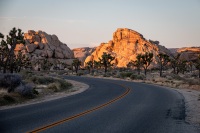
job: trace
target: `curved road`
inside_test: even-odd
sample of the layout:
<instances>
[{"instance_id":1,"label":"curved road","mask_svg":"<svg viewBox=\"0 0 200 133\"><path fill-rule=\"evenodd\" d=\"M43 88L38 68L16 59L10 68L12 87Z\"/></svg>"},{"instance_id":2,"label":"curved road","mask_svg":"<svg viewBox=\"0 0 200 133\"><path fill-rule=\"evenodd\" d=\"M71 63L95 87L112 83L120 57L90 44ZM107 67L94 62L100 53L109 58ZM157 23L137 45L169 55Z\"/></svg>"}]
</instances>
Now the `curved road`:
<instances>
[{"instance_id":1,"label":"curved road","mask_svg":"<svg viewBox=\"0 0 200 133\"><path fill-rule=\"evenodd\" d=\"M75 77L65 76L66 79L76 80L90 85L89 89L82 93L68 97L46 102L4 110L0 110L0 133L6 133L39 132L56 133L54 132L73 133L191 133L200 132L192 126L186 123L185 120L185 108L183 96L174 90L168 89L161 87L146 84L104 79L100 79L81 77Z\"/></svg>"}]
</instances>

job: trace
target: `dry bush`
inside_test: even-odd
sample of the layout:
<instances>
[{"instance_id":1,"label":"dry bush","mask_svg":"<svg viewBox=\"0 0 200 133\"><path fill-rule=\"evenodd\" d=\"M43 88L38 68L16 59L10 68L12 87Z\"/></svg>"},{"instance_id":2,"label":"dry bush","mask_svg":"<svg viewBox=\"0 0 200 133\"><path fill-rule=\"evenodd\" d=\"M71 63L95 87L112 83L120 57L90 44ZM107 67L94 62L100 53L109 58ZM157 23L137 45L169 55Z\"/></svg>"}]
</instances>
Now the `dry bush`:
<instances>
[{"instance_id":1,"label":"dry bush","mask_svg":"<svg viewBox=\"0 0 200 133\"><path fill-rule=\"evenodd\" d=\"M22 82L21 76L16 74L0 74L0 87L3 88L7 89L8 92L10 92L14 91L17 86L19 86Z\"/></svg>"}]
</instances>

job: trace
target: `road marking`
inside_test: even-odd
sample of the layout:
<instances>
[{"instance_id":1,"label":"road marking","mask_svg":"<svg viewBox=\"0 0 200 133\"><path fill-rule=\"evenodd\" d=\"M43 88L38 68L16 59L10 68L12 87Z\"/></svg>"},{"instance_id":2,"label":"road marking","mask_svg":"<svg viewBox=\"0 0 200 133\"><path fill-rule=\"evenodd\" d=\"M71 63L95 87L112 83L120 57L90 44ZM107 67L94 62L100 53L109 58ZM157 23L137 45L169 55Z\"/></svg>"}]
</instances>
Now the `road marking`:
<instances>
[{"instance_id":1,"label":"road marking","mask_svg":"<svg viewBox=\"0 0 200 133\"><path fill-rule=\"evenodd\" d=\"M130 91L130 88L124 86L125 85L117 84L118 85L122 86L124 88L126 88L126 91L121 95L108 102L93 108L89 110L87 110L83 112L72 116L56 122L50 124L39 128L33 130L26 133L35 133L40 132L53 127L55 126L63 123L74 119L85 115L100 109L113 103L121 99L127 95ZM114 84L116 84L115 82Z\"/></svg>"}]
</instances>

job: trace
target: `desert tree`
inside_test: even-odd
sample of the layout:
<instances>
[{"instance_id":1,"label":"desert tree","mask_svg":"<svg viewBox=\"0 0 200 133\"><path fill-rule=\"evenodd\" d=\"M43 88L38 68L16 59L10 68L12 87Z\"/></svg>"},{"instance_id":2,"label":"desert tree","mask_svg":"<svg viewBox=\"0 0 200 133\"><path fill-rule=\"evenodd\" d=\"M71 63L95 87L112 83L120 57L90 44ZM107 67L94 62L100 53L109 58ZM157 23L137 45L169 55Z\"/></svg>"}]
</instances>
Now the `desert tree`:
<instances>
[{"instance_id":1,"label":"desert tree","mask_svg":"<svg viewBox=\"0 0 200 133\"><path fill-rule=\"evenodd\" d=\"M106 73L109 66L110 68L113 64L110 63L116 58L110 55L112 54L108 54L104 52L102 56L100 57L102 58L99 58L100 63L104 66L105 73Z\"/></svg>"},{"instance_id":2,"label":"desert tree","mask_svg":"<svg viewBox=\"0 0 200 133\"><path fill-rule=\"evenodd\" d=\"M183 59L179 59L177 66L177 73L178 75L180 71L183 75L187 69L187 63L186 65L187 61Z\"/></svg>"},{"instance_id":3,"label":"desert tree","mask_svg":"<svg viewBox=\"0 0 200 133\"><path fill-rule=\"evenodd\" d=\"M100 67L102 66L100 61L96 61L94 59L93 67L96 69L102 68Z\"/></svg>"},{"instance_id":4,"label":"desert tree","mask_svg":"<svg viewBox=\"0 0 200 133\"><path fill-rule=\"evenodd\" d=\"M78 73L78 70L81 65L81 61L80 60L76 58L76 59L73 60L72 65L72 71L74 66L76 74Z\"/></svg>"},{"instance_id":5,"label":"desert tree","mask_svg":"<svg viewBox=\"0 0 200 133\"><path fill-rule=\"evenodd\" d=\"M149 53L145 52L147 53L141 55L142 66L144 69L145 76L147 74L147 70L149 66L153 60L153 53Z\"/></svg>"},{"instance_id":6,"label":"desert tree","mask_svg":"<svg viewBox=\"0 0 200 133\"><path fill-rule=\"evenodd\" d=\"M127 67L135 67L137 70L139 76L140 74L140 73L142 65L142 56L143 55L139 54L136 56L136 60L135 61L131 60L127 65Z\"/></svg>"},{"instance_id":7,"label":"desert tree","mask_svg":"<svg viewBox=\"0 0 200 133\"><path fill-rule=\"evenodd\" d=\"M47 60L49 59L44 58L46 59L44 59L40 62L42 70L50 70L50 69L53 64L49 61Z\"/></svg>"},{"instance_id":8,"label":"desert tree","mask_svg":"<svg viewBox=\"0 0 200 133\"><path fill-rule=\"evenodd\" d=\"M200 77L200 53L198 57L195 61L194 61L196 69L199 71L199 79Z\"/></svg>"},{"instance_id":9,"label":"desert tree","mask_svg":"<svg viewBox=\"0 0 200 133\"><path fill-rule=\"evenodd\" d=\"M90 74L91 70L91 68L92 70L94 66L94 62L93 61L89 61L87 62L86 63L86 67L88 70Z\"/></svg>"},{"instance_id":10,"label":"desert tree","mask_svg":"<svg viewBox=\"0 0 200 133\"><path fill-rule=\"evenodd\" d=\"M16 29L15 27L8 33L10 34L6 36L6 40L5 42L3 34L0 34L0 38L2 39L1 42L0 50L1 54L0 52L1 56L0 54L1 60L0 58L1 62L1 66L3 69L3 73L6 73L7 69L8 71L9 69L10 73L13 73L16 63L15 65L16 61L15 63L16 56L14 52L14 50L16 46L16 45L21 43L23 44L25 43L24 38L24 37L23 33L21 29Z\"/></svg>"},{"instance_id":11,"label":"desert tree","mask_svg":"<svg viewBox=\"0 0 200 133\"><path fill-rule=\"evenodd\" d=\"M168 63L169 61L170 63L170 59L168 55L166 54L160 53L156 56L158 57L158 62L160 69L159 67L160 73L160 77L162 77L162 73L163 69Z\"/></svg>"},{"instance_id":12,"label":"desert tree","mask_svg":"<svg viewBox=\"0 0 200 133\"><path fill-rule=\"evenodd\" d=\"M187 63L188 68L191 73L192 73L194 64L190 59Z\"/></svg>"},{"instance_id":13,"label":"desert tree","mask_svg":"<svg viewBox=\"0 0 200 133\"><path fill-rule=\"evenodd\" d=\"M173 55L171 59L170 60L171 66L173 69L173 73L176 74L177 74L178 70L177 72L178 63L179 65L180 55L182 54L179 53L174 56Z\"/></svg>"},{"instance_id":14,"label":"desert tree","mask_svg":"<svg viewBox=\"0 0 200 133\"><path fill-rule=\"evenodd\" d=\"M21 70L21 68L28 68L29 67L30 68L31 67L31 63L29 58L24 55L23 55L21 51L19 51L16 55L15 62L13 63L17 65L14 66L15 72L20 72Z\"/></svg>"}]
</instances>

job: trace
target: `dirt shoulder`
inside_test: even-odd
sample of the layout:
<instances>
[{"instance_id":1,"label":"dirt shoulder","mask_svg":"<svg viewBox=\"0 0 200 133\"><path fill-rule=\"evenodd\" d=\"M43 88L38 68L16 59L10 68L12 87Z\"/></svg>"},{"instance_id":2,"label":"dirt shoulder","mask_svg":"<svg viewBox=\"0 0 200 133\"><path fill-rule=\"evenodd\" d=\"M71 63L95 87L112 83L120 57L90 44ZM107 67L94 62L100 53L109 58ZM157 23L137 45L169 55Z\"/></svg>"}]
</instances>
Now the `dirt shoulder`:
<instances>
[{"instance_id":1,"label":"dirt shoulder","mask_svg":"<svg viewBox=\"0 0 200 133\"><path fill-rule=\"evenodd\" d=\"M89 85L88 85L84 83L71 80L65 80L70 83L71 83L73 87L68 90L60 92L57 92L53 94L47 95L26 101L26 102L10 105L1 106L0 109L1 110L13 108L18 107L25 106L27 105L39 103L53 100L61 98L66 97L73 95L75 95L83 92L89 88Z\"/></svg>"}]
</instances>

